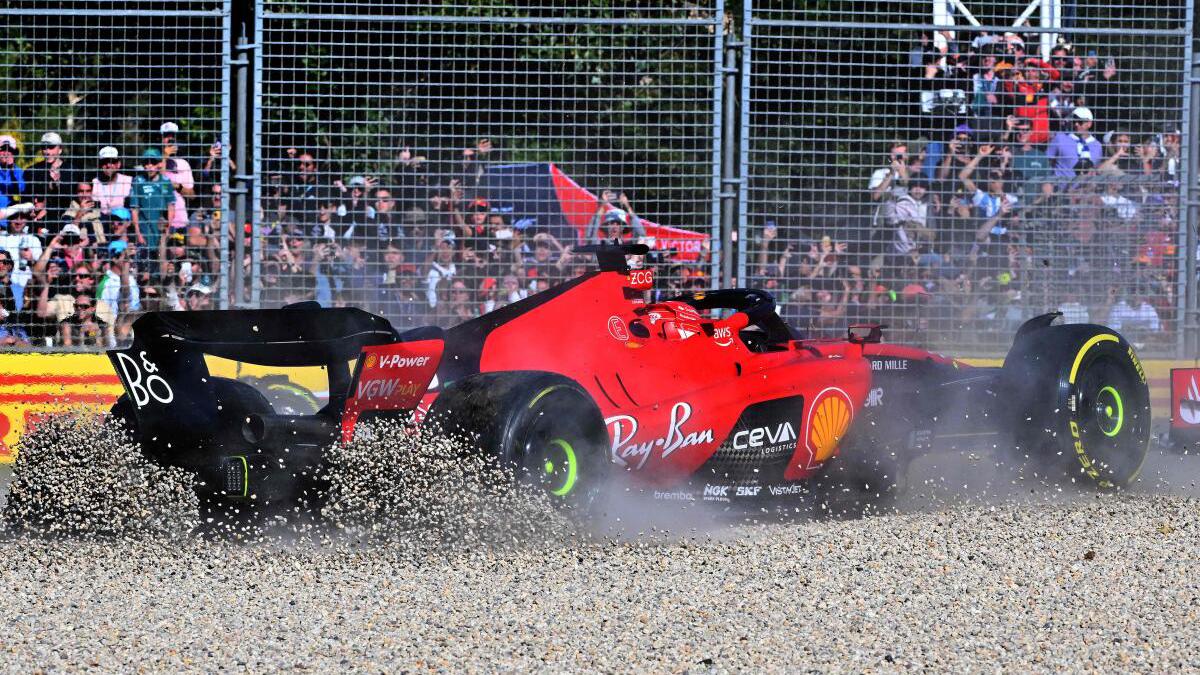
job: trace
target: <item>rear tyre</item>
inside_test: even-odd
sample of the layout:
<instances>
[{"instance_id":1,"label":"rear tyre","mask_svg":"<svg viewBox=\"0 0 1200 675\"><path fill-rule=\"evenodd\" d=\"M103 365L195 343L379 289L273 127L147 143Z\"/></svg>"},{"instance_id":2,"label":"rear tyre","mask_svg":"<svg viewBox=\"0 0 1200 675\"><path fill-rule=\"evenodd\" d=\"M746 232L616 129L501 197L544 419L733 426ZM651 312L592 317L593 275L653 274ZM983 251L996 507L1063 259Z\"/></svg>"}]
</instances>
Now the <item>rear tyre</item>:
<instances>
[{"instance_id":1,"label":"rear tyre","mask_svg":"<svg viewBox=\"0 0 1200 675\"><path fill-rule=\"evenodd\" d=\"M1151 423L1149 392L1144 371L1131 345L1115 331L1097 325L1067 325L1042 328L1020 336L1003 364L1006 390L1018 409L1013 424L1016 448L1045 469L1048 476L1089 483L1105 489L1125 486L1135 480L1147 455Z\"/></svg>"},{"instance_id":2,"label":"rear tyre","mask_svg":"<svg viewBox=\"0 0 1200 675\"><path fill-rule=\"evenodd\" d=\"M477 375L457 383L437 398L426 421L444 433L460 436L471 445L508 468L519 483L542 490L554 501L565 506L586 509L594 503L608 469L607 452L608 437L601 413L586 391L565 377L544 373L501 373Z\"/></svg>"}]
</instances>

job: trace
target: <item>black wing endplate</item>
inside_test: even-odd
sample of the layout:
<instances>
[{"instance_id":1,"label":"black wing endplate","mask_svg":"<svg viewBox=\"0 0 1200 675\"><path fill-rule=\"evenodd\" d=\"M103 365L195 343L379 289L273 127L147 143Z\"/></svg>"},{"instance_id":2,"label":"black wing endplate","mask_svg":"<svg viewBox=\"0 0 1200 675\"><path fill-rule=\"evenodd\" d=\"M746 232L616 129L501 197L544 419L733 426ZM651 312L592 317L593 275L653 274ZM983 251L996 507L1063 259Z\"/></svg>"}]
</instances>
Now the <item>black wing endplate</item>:
<instances>
[{"instance_id":1,"label":"black wing endplate","mask_svg":"<svg viewBox=\"0 0 1200 675\"><path fill-rule=\"evenodd\" d=\"M630 270L626 261L626 256L635 255L647 255L650 250L648 246L644 244L603 243L599 244L580 246L572 249L574 253L592 253L596 255L600 272L614 271L627 274Z\"/></svg>"}]
</instances>

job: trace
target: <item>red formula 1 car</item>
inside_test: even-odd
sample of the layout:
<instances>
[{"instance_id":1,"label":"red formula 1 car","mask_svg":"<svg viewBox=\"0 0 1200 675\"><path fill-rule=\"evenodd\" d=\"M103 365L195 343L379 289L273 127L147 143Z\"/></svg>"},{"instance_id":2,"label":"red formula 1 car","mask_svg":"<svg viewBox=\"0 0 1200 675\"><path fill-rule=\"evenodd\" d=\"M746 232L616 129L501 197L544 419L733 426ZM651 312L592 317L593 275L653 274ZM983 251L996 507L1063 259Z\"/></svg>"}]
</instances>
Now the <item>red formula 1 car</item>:
<instances>
[{"instance_id":1,"label":"red formula 1 car","mask_svg":"<svg viewBox=\"0 0 1200 675\"><path fill-rule=\"evenodd\" d=\"M354 309L322 309L311 303L278 309L149 314L136 321L133 346L108 353L127 391L113 410L133 428L148 458L198 472L210 500L282 503L319 488L327 448L381 417L438 425L469 436L479 449L515 467L519 476L568 501L589 500L602 482L621 476L658 499L730 502L799 495L837 479L838 489L885 498L900 483L909 459L936 446L1014 447L1041 471L1110 488L1133 481L1145 456L1151 421L1145 374L1131 346L1117 333L1099 325L1052 325L1054 314L1033 318L1019 330L1002 368L975 368L924 350L883 343L879 326L852 326L844 339L804 339L779 318L770 293L741 289L696 292L655 304L644 299L653 282L649 271L627 267L646 247L613 245L580 249L597 255L600 269L450 329L429 327L398 334L385 319ZM210 376L205 355L270 366L324 366L328 370L329 402L313 415L285 415L249 384Z\"/></svg>"}]
</instances>

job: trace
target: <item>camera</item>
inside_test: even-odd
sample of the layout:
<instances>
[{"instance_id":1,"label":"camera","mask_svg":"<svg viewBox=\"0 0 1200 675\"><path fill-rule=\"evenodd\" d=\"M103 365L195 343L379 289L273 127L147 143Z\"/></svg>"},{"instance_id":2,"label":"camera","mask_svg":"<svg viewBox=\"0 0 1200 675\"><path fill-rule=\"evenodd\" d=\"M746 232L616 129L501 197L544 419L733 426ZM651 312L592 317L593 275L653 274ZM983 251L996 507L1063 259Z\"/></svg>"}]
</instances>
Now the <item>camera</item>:
<instances>
[{"instance_id":1,"label":"camera","mask_svg":"<svg viewBox=\"0 0 1200 675\"><path fill-rule=\"evenodd\" d=\"M929 114L940 114L963 115L967 114L967 97L965 91L961 89L942 89L937 91L927 92L921 92L920 96L922 112Z\"/></svg>"}]
</instances>

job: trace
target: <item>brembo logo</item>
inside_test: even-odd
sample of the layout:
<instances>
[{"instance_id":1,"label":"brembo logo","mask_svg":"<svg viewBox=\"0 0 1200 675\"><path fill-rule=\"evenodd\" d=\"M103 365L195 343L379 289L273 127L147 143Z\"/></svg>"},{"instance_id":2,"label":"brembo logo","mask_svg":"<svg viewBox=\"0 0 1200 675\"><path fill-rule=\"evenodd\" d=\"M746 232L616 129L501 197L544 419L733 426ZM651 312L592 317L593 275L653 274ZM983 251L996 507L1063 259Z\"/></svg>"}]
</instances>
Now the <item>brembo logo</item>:
<instances>
[{"instance_id":1,"label":"brembo logo","mask_svg":"<svg viewBox=\"0 0 1200 675\"><path fill-rule=\"evenodd\" d=\"M732 447L739 450L750 449L758 449L768 445L773 445L789 441L796 441L798 437L792 424L787 422L775 426L759 427L753 429L740 431L735 434L732 440Z\"/></svg>"},{"instance_id":2,"label":"brembo logo","mask_svg":"<svg viewBox=\"0 0 1200 675\"><path fill-rule=\"evenodd\" d=\"M628 415L619 415L607 418L605 422L609 428L612 439L612 457L617 464L639 469L645 464L653 449L660 448L660 457L665 458L680 449L702 444L712 443L714 439L711 428L688 432L683 427L692 415L692 407L686 401L673 404L670 414L669 422L665 436L638 443L635 441L639 428L639 422L635 417Z\"/></svg>"}]
</instances>

